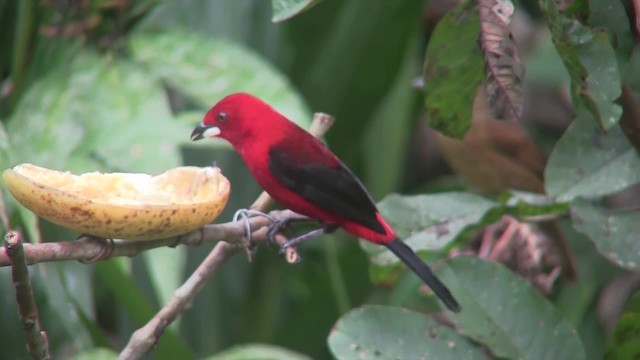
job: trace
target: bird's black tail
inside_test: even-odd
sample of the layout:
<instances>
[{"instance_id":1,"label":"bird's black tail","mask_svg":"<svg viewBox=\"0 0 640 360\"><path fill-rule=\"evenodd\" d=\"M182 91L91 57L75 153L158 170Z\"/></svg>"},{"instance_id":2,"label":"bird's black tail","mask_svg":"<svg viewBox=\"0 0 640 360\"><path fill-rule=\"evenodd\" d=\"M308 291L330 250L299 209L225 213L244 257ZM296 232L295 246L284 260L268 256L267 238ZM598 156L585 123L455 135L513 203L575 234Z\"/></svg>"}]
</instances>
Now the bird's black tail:
<instances>
[{"instance_id":1,"label":"bird's black tail","mask_svg":"<svg viewBox=\"0 0 640 360\"><path fill-rule=\"evenodd\" d=\"M460 306L448 289L435 275L432 271L414 252L411 248L402 241L396 238L395 240L384 245L389 249L423 280L443 302L451 311L458 312L461 310Z\"/></svg>"}]
</instances>

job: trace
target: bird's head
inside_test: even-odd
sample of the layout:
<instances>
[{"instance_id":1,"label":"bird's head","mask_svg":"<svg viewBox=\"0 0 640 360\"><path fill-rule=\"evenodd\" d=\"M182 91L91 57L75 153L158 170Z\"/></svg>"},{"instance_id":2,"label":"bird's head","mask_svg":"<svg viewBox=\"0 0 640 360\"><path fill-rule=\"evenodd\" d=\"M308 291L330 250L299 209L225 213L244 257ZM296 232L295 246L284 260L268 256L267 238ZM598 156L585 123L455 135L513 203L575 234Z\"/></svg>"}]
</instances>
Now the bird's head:
<instances>
[{"instance_id":1,"label":"bird's head","mask_svg":"<svg viewBox=\"0 0 640 360\"><path fill-rule=\"evenodd\" d=\"M253 95L242 93L235 93L222 99L207 112L203 120L193 131L191 135L191 140L196 141L204 138L219 137L228 141L235 147L257 135L256 132L262 130L261 127L265 121L262 118L275 111L267 104Z\"/></svg>"}]
</instances>

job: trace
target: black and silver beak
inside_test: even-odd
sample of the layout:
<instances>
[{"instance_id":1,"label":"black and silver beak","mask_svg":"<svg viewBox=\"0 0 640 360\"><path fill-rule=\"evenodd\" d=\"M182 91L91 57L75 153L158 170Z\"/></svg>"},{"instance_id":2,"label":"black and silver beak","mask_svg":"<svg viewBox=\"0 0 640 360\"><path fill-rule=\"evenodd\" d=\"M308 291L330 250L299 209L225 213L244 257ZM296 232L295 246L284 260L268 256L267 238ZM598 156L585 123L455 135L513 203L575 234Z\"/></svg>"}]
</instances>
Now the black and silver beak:
<instances>
[{"instance_id":1,"label":"black and silver beak","mask_svg":"<svg viewBox=\"0 0 640 360\"><path fill-rule=\"evenodd\" d=\"M196 141L202 139L206 137L216 137L221 133L220 128L214 125L207 125L200 123L192 132L190 138L192 141Z\"/></svg>"}]
</instances>

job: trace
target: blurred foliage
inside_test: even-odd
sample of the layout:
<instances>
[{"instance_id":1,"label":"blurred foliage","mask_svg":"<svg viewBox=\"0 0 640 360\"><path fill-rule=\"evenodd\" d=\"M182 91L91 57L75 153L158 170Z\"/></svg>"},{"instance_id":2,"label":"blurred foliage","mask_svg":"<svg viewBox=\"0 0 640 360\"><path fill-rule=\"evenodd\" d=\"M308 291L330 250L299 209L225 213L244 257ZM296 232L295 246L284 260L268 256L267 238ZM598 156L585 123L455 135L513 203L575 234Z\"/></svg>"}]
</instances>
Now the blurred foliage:
<instances>
[{"instance_id":1,"label":"blurred foliage","mask_svg":"<svg viewBox=\"0 0 640 360\"><path fill-rule=\"evenodd\" d=\"M313 111L328 112L338 119L326 140L330 146L362 179L377 200L395 191L380 203L381 210L402 236L432 264L463 306L462 314L444 313L456 328L429 314L441 310L416 277L400 269L395 258L370 243L362 247L340 233L301 246L303 263L290 267L272 249L260 248L252 264L241 256L231 259L200 293L188 311L166 330L150 359L227 359L420 358L568 358L585 359L637 357L637 306L629 306L609 343L598 308L605 287L625 271L637 271L640 257L637 241L638 191L628 190L640 181L637 138L619 124L640 128L639 120L623 114L636 113L640 82L638 37L629 1L524 1L515 5L519 16L503 16L524 28L528 35L514 34L526 67L524 121L535 141L552 150L544 172L545 195L506 190L501 196L473 194L454 182L437 154L432 135L424 132L424 117L434 130L461 139L472 125L474 94L484 78L476 1L464 1L454 10L448 1L311 0L73 1L0 0L0 169L24 162L78 172L95 171L160 172L180 164L205 165L215 161L232 183L233 197L220 219L227 222L235 210L250 205L260 190L238 155L223 143L191 144L188 140L191 128L211 105L228 93L245 90L259 96L305 127ZM54 358L113 359L132 333L149 319L211 250L211 245L194 248L159 249L131 259L114 259L91 265L69 262L34 265L30 268L43 327L48 333ZM469 256L445 260L448 251L476 254L479 231L506 215L524 221L559 217L580 271L578 281L557 280L546 299L523 278L503 265ZM2 229L21 229L31 242L70 240L75 234L36 218L1 188ZM8 268L0 268L0 346L3 358L18 359L27 357ZM508 135L488 126L492 136L481 137L507 153L516 151ZM618 103L622 85L630 87L631 102ZM555 106L568 108L564 123L550 111ZM544 106L527 105L542 88ZM453 192L427 193L443 185ZM469 189L492 188L466 182ZM482 161L473 161L467 167L483 167Z\"/></svg>"}]
</instances>

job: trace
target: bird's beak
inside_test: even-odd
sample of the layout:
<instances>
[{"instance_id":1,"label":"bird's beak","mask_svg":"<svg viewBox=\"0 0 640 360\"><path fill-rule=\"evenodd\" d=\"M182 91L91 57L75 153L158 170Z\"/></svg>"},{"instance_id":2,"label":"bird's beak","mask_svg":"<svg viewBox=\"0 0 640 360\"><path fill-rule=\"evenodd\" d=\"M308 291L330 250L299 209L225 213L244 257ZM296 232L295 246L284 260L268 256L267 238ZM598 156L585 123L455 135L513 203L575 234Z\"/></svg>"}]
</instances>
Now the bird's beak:
<instances>
[{"instance_id":1,"label":"bird's beak","mask_svg":"<svg viewBox=\"0 0 640 360\"><path fill-rule=\"evenodd\" d=\"M193 130L190 137L192 141L196 141L202 139L206 137L215 137L220 135L221 131L219 127L212 125L206 125L201 123Z\"/></svg>"}]
</instances>

